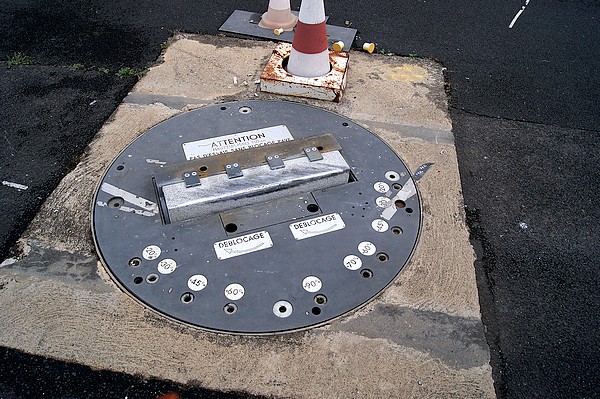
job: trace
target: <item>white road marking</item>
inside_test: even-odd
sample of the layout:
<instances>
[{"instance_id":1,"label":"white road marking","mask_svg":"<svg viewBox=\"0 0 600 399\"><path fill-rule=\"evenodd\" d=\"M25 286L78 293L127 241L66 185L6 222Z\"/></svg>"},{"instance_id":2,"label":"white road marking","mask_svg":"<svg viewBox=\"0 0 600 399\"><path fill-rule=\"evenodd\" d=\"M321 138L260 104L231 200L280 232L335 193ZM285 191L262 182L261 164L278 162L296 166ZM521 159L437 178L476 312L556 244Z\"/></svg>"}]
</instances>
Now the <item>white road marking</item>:
<instances>
[{"instance_id":1,"label":"white road marking","mask_svg":"<svg viewBox=\"0 0 600 399\"><path fill-rule=\"evenodd\" d=\"M27 190L29 187L25 185L7 181L2 181L2 184L9 187L17 189L20 191L23 190Z\"/></svg>"},{"instance_id":2,"label":"white road marking","mask_svg":"<svg viewBox=\"0 0 600 399\"><path fill-rule=\"evenodd\" d=\"M523 12L528 4L529 4L530 0L526 0L525 5L521 7L521 8L517 13L511 22L509 26L509 30L510 29L513 27L517 20Z\"/></svg>"}]
</instances>

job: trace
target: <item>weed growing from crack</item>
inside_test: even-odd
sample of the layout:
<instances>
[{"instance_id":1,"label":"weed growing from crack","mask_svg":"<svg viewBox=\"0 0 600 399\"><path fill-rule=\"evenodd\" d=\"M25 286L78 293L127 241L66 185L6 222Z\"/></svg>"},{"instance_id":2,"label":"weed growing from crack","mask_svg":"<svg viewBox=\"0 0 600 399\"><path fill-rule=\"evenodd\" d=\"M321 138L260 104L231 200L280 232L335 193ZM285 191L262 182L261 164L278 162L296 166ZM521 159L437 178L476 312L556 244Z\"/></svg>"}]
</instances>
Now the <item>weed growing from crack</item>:
<instances>
[{"instance_id":1,"label":"weed growing from crack","mask_svg":"<svg viewBox=\"0 0 600 399\"><path fill-rule=\"evenodd\" d=\"M139 79L143 77L147 72L148 68L142 69L144 70L140 70L133 68L127 67L123 67L117 71L115 75L120 78L136 77Z\"/></svg>"},{"instance_id":2,"label":"weed growing from crack","mask_svg":"<svg viewBox=\"0 0 600 399\"><path fill-rule=\"evenodd\" d=\"M66 68L70 71L81 71L85 70L85 66L84 65L79 63L75 63L75 64L70 65Z\"/></svg>"},{"instance_id":3,"label":"weed growing from crack","mask_svg":"<svg viewBox=\"0 0 600 399\"><path fill-rule=\"evenodd\" d=\"M19 65L29 65L33 64L33 58L23 53L19 52L14 52L13 55L8 57L6 62L7 64L7 68L11 68L12 66Z\"/></svg>"},{"instance_id":4,"label":"weed growing from crack","mask_svg":"<svg viewBox=\"0 0 600 399\"><path fill-rule=\"evenodd\" d=\"M388 56L393 56L396 54L392 52L384 49L381 49L379 52L380 54Z\"/></svg>"}]
</instances>

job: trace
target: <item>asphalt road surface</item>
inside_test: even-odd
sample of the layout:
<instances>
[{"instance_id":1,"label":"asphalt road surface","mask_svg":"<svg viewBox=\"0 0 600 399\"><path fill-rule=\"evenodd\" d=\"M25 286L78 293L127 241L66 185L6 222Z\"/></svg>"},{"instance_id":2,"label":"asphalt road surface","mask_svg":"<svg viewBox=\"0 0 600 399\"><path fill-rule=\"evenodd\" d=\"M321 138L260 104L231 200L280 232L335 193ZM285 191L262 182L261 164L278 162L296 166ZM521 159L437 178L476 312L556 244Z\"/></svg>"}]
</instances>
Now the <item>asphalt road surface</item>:
<instances>
[{"instance_id":1,"label":"asphalt road surface","mask_svg":"<svg viewBox=\"0 0 600 399\"><path fill-rule=\"evenodd\" d=\"M600 151L596 143L600 124L600 3L596 1L553 0L457 1L448 2L417 0L372 2L324 1L330 24L343 25L348 20L359 32L355 46L374 41L382 51L433 58L445 65L468 224L479 260L475 264L486 336L491 349L496 392L500 398L600 398L600 343L599 213ZM262 12L268 2L258 0L218 2L198 1L54 0L5 0L0 8L0 60L12 59L16 51L31 57L32 65L0 65L0 180L28 186L27 191L0 185L0 258L4 258L50 192L79 159L91 139L135 82L135 77L120 78L114 74L125 67L141 71L159 55L162 43L176 30L213 34L234 9ZM78 398L89 397L79 378L54 380L55 373L80 372L80 366L51 362L3 348L0 366L0 396L10 398L41 397L43 392L26 390L36 379L51 397L60 397L50 392L69 392L61 397ZM20 362L22 369L32 371L34 379L15 378L7 359ZM109 373L113 379L126 387L132 377ZM86 375L92 385L101 372L88 370ZM146 397L161 390L152 385ZM50 391L48 380L59 387Z\"/></svg>"}]
</instances>

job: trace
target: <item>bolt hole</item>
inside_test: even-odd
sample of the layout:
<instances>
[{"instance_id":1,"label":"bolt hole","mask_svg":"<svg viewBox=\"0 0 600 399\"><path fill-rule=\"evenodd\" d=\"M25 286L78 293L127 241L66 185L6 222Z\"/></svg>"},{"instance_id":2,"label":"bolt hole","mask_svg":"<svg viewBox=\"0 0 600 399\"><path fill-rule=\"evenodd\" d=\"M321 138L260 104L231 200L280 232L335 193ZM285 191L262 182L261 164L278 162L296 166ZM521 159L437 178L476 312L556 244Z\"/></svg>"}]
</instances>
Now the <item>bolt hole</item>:
<instances>
[{"instance_id":1,"label":"bolt hole","mask_svg":"<svg viewBox=\"0 0 600 399\"><path fill-rule=\"evenodd\" d=\"M146 278L146 282L150 284L153 284L157 282L159 278L159 276L158 275L153 273L154 274L149 274Z\"/></svg>"},{"instance_id":2,"label":"bolt hole","mask_svg":"<svg viewBox=\"0 0 600 399\"><path fill-rule=\"evenodd\" d=\"M342 126L346 127L350 125L346 122L344 122L343 121Z\"/></svg>"},{"instance_id":3,"label":"bolt hole","mask_svg":"<svg viewBox=\"0 0 600 399\"><path fill-rule=\"evenodd\" d=\"M289 317L292 313L293 311L292 304L286 301L282 300L277 302L273 305L273 312L277 317L281 318L285 318Z\"/></svg>"},{"instance_id":4,"label":"bolt hole","mask_svg":"<svg viewBox=\"0 0 600 399\"><path fill-rule=\"evenodd\" d=\"M396 175L394 174L390 174L389 177L389 179L393 180L396 179Z\"/></svg>"},{"instance_id":5,"label":"bolt hole","mask_svg":"<svg viewBox=\"0 0 600 399\"><path fill-rule=\"evenodd\" d=\"M177 252L179 250L176 248L174 248L174 251Z\"/></svg>"},{"instance_id":6,"label":"bolt hole","mask_svg":"<svg viewBox=\"0 0 600 399\"><path fill-rule=\"evenodd\" d=\"M325 148L323 146L319 146L316 148L320 151L321 151Z\"/></svg>"},{"instance_id":7,"label":"bolt hole","mask_svg":"<svg viewBox=\"0 0 600 399\"><path fill-rule=\"evenodd\" d=\"M141 262L141 259L139 258L133 258L129 260L128 264L132 267L136 267L140 266Z\"/></svg>"},{"instance_id":8,"label":"bolt hole","mask_svg":"<svg viewBox=\"0 0 600 399\"><path fill-rule=\"evenodd\" d=\"M321 313L321 309L318 307L313 307L311 311L313 315L320 315Z\"/></svg>"},{"instance_id":9,"label":"bolt hole","mask_svg":"<svg viewBox=\"0 0 600 399\"><path fill-rule=\"evenodd\" d=\"M315 212L319 211L319 206L315 204L310 204L307 206L307 210L310 212Z\"/></svg>"},{"instance_id":10,"label":"bolt hole","mask_svg":"<svg viewBox=\"0 0 600 399\"><path fill-rule=\"evenodd\" d=\"M175 237L171 237L172 240L175 240L177 238Z\"/></svg>"},{"instance_id":11,"label":"bolt hole","mask_svg":"<svg viewBox=\"0 0 600 399\"><path fill-rule=\"evenodd\" d=\"M405 211L410 214L411 213L413 213L413 209L411 208L406 208Z\"/></svg>"},{"instance_id":12,"label":"bolt hole","mask_svg":"<svg viewBox=\"0 0 600 399\"><path fill-rule=\"evenodd\" d=\"M237 231L238 227L235 223L230 223L226 225L225 226L225 231L229 233L233 233Z\"/></svg>"},{"instance_id":13,"label":"bolt hole","mask_svg":"<svg viewBox=\"0 0 600 399\"><path fill-rule=\"evenodd\" d=\"M124 204L124 199L120 197L114 197L110 199L109 200L107 204L107 205L112 208L118 208Z\"/></svg>"},{"instance_id":14,"label":"bolt hole","mask_svg":"<svg viewBox=\"0 0 600 399\"><path fill-rule=\"evenodd\" d=\"M134 278L134 283L136 284L140 284L145 280L142 277L138 276Z\"/></svg>"},{"instance_id":15,"label":"bolt hole","mask_svg":"<svg viewBox=\"0 0 600 399\"><path fill-rule=\"evenodd\" d=\"M319 305L323 305L327 303L327 298L325 295L319 294L320 295L316 295L314 298L315 303Z\"/></svg>"},{"instance_id":16,"label":"bolt hole","mask_svg":"<svg viewBox=\"0 0 600 399\"><path fill-rule=\"evenodd\" d=\"M124 166L122 165L118 165L116 169L120 171L124 169Z\"/></svg>"},{"instance_id":17,"label":"bolt hole","mask_svg":"<svg viewBox=\"0 0 600 399\"><path fill-rule=\"evenodd\" d=\"M392 186L395 190L399 190L402 189L402 185L398 183L393 184Z\"/></svg>"},{"instance_id":18,"label":"bolt hole","mask_svg":"<svg viewBox=\"0 0 600 399\"><path fill-rule=\"evenodd\" d=\"M403 232L403 231L400 227L396 226L395 226L391 228L392 233L397 235L401 235Z\"/></svg>"},{"instance_id":19,"label":"bolt hole","mask_svg":"<svg viewBox=\"0 0 600 399\"><path fill-rule=\"evenodd\" d=\"M224 306L224 312L227 314L232 314L236 313L238 308L236 304L232 303L230 303Z\"/></svg>"},{"instance_id":20,"label":"bolt hole","mask_svg":"<svg viewBox=\"0 0 600 399\"><path fill-rule=\"evenodd\" d=\"M188 293L184 293L181 297L181 301L184 303L189 303L193 301L194 300L194 296L192 293L186 292Z\"/></svg>"},{"instance_id":21,"label":"bolt hole","mask_svg":"<svg viewBox=\"0 0 600 399\"><path fill-rule=\"evenodd\" d=\"M222 110L226 110L228 108L224 106L223 106L219 108Z\"/></svg>"},{"instance_id":22,"label":"bolt hole","mask_svg":"<svg viewBox=\"0 0 600 399\"><path fill-rule=\"evenodd\" d=\"M372 271L368 269L365 269L361 271L361 276L366 279L372 278L373 277L373 273Z\"/></svg>"},{"instance_id":23,"label":"bolt hole","mask_svg":"<svg viewBox=\"0 0 600 399\"><path fill-rule=\"evenodd\" d=\"M202 165L201 167L200 165L199 171L204 172L205 172L209 169L208 168L206 165Z\"/></svg>"},{"instance_id":24,"label":"bolt hole","mask_svg":"<svg viewBox=\"0 0 600 399\"><path fill-rule=\"evenodd\" d=\"M381 262L385 262L389 260L389 256L385 253L379 253L377 256L377 257Z\"/></svg>"},{"instance_id":25,"label":"bolt hole","mask_svg":"<svg viewBox=\"0 0 600 399\"><path fill-rule=\"evenodd\" d=\"M240 107L238 110L239 113L244 114L248 114L252 112L252 109L250 107L244 106L245 107Z\"/></svg>"},{"instance_id":26,"label":"bolt hole","mask_svg":"<svg viewBox=\"0 0 600 399\"><path fill-rule=\"evenodd\" d=\"M406 207L406 203L402 200L396 200L394 203L397 208L401 209Z\"/></svg>"}]
</instances>

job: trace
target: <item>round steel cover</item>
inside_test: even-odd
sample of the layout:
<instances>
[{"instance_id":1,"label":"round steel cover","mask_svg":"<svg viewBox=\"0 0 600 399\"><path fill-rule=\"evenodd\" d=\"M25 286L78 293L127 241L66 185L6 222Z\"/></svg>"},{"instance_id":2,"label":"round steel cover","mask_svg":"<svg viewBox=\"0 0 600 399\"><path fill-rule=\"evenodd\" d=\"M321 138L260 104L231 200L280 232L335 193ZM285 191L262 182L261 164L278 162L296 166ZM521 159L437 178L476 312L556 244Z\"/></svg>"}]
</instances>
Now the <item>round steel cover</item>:
<instances>
[{"instance_id":1,"label":"round steel cover","mask_svg":"<svg viewBox=\"0 0 600 399\"><path fill-rule=\"evenodd\" d=\"M206 330L243 334L267 334L288 332L323 324L365 304L392 283L412 255L419 235L421 219L420 199L409 171L397 154L379 138L353 121L328 111L291 102L259 101L239 101L209 106L174 117L148 130L125 149L112 163L100 183L93 202L92 226L94 239L99 256L109 272L122 288L148 307L168 317ZM194 216L184 213L177 221L169 220L169 207L160 183L161 173L177 164L188 171L186 176L174 176L200 194L211 171L201 164L205 156L225 151L234 160L246 153L245 146L270 148L275 141L293 145L307 138L331 133L341 148L340 152L350 169L348 180L340 184L286 197L252 203L252 198L242 206ZM226 182L243 182L244 176L237 177L234 172ZM227 177L225 166L213 176Z\"/></svg>"}]
</instances>

